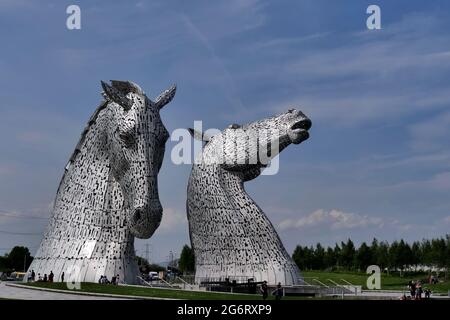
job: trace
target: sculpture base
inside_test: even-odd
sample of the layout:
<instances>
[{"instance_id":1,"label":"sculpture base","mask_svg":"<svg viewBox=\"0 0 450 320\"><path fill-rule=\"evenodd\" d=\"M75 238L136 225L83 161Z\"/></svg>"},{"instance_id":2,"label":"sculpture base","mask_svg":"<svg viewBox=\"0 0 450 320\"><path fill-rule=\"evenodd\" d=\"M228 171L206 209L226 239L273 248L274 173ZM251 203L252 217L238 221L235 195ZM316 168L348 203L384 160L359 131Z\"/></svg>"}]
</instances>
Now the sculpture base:
<instances>
[{"instance_id":1,"label":"sculpture base","mask_svg":"<svg viewBox=\"0 0 450 320\"><path fill-rule=\"evenodd\" d=\"M137 263L134 258L122 259L91 259L81 258L77 259L51 258L35 258L29 268L27 275L24 280L30 275L33 269L35 273L35 279L37 282L39 274L43 280L45 274L48 276L52 271L54 275L54 282L62 282L62 274L64 271L64 282L93 282L98 283L101 276L106 276L110 282L113 276L119 275L119 282L129 284L138 284L139 269Z\"/></svg>"},{"instance_id":2,"label":"sculpture base","mask_svg":"<svg viewBox=\"0 0 450 320\"><path fill-rule=\"evenodd\" d=\"M226 279L231 282L235 281L238 283L243 283L251 279L255 282L260 282L267 281L268 285L276 285L280 283L282 286L303 285L303 278L299 270L296 265L291 265L282 267L278 266L274 266L270 268L259 268L252 266L245 266L238 268L234 268L231 266L223 268L217 265L211 265L209 266L197 266L197 269L195 277L195 283L200 284L203 282L219 282L226 281Z\"/></svg>"}]
</instances>

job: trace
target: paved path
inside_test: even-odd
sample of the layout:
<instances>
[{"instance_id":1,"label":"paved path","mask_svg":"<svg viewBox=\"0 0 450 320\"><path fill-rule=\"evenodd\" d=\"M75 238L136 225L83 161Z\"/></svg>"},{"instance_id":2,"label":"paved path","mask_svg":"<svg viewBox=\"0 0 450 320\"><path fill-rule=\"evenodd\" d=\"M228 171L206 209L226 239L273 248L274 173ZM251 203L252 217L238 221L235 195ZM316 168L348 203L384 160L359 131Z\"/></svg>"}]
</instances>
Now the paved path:
<instances>
[{"instance_id":1,"label":"paved path","mask_svg":"<svg viewBox=\"0 0 450 320\"><path fill-rule=\"evenodd\" d=\"M385 300L383 299L394 300L400 300L400 297L404 294L409 297L410 293L406 290L402 291L386 291L381 290L379 291L375 290L371 291L367 290L365 290L361 292L363 293L359 293L357 297L362 298L367 298L376 300L380 299ZM449 296L446 296L434 295L432 293L431 298L434 299L445 300L449 300L450 298ZM354 297L354 295L348 294L346 294L345 297ZM423 300L425 295L423 294L422 293Z\"/></svg>"},{"instance_id":2,"label":"paved path","mask_svg":"<svg viewBox=\"0 0 450 320\"><path fill-rule=\"evenodd\" d=\"M33 300L125 300L123 299L110 297L92 296L62 293L45 291L14 287L6 286L6 282L0 282L0 298L14 299Z\"/></svg>"}]
</instances>

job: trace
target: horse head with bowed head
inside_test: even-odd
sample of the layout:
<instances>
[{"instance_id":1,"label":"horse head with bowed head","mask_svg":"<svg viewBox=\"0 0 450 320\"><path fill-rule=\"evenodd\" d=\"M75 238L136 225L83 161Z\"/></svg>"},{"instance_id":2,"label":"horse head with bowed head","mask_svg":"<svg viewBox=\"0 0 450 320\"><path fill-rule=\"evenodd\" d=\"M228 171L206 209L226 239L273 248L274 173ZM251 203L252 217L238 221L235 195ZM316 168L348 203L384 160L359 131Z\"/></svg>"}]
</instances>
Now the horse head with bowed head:
<instances>
[{"instance_id":1,"label":"horse head with bowed head","mask_svg":"<svg viewBox=\"0 0 450 320\"><path fill-rule=\"evenodd\" d=\"M29 269L41 274L48 274L53 271L56 281L64 271L66 278L73 282L96 282L102 275L110 279L118 274L120 280L129 283L137 283L138 270L134 250L134 237L145 239L151 237L160 224L163 210L159 199L157 177L163 161L166 141L169 135L160 118L160 110L171 101L177 89L173 86L161 93L154 101L150 100L139 86L129 81L113 81L109 84L102 82L104 100L91 117L67 165L58 189L49 225L33 262Z\"/></svg>"},{"instance_id":2,"label":"horse head with bowed head","mask_svg":"<svg viewBox=\"0 0 450 320\"><path fill-rule=\"evenodd\" d=\"M266 281L273 286L279 283L286 285L293 285L301 283L301 274L295 263L285 249L277 233L266 215L244 190L244 183L259 176L261 172L277 154L291 144L298 144L308 139L311 122L301 111L292 109L282 114L244 125L233 124L221 132L211 137L207 136L203 133L190 129L193 136L206 142L202 152L196 160L191 172L188 185L187 210L191 243L195 253L196 273L195 277L197 282L227 280L246 281L251 278L255 281Z\"/></svg>"}]
</instances>

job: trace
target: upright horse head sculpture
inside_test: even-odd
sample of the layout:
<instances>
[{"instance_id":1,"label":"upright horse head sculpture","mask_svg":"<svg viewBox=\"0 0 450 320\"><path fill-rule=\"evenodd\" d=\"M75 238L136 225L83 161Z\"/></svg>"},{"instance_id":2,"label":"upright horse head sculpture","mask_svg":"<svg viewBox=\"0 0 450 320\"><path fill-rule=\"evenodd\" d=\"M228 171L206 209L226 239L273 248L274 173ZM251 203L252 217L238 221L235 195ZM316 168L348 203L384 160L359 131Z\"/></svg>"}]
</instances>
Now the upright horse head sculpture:
<instances>
[{"instance_id":1,"label":"upright horse head sculpture","mask_svg":"<svg viewBox=\"0 0 450 320\"><path fill-rule=\"evenodd\" d=\"M157 176L163 160L166 141L169 135L160 118L160 109L173 99L176 89L175 85L163 92L153 101L149 99L138 85L128 81L111 81L111 84L102 82L104 100L91 117L67 165L58 189L50 222L41 244L29 269L42 276L53 271L56 281L61 280L61 274L65 272L65 279L82 282L95 282L104 274L110 279L115 275L119 275L121 281L128 283L137 283L138 269L134 253L134 237L149 238L159 226L162 216L162 207L159 200L157 185Z\"/></svg>"},{"instance_id":2,"label":"upright horse head sculpture","mask_svg":"<svg viewBox=\"0 0 450 320\"><path fill-rule=\"evenodd\" d=\"M245 191L244 182L251 180L260 175L261 171L275 155L291 144L298 144L308 139L311 122L302 112L292 109L282 114L241 126L233 124L220 133L210 138L191 129L193 135L206 141L203 151L193 168L188 182L187 210L191 243L194 250L196 263L196 281L210 280L214 281L230 279L247 281L251 277L256 281L266 281L270 284L281 284L286 285L299 284L301 277L300 271L285 249L274 228L264 213Z\"/></svg>"}]
</instances>

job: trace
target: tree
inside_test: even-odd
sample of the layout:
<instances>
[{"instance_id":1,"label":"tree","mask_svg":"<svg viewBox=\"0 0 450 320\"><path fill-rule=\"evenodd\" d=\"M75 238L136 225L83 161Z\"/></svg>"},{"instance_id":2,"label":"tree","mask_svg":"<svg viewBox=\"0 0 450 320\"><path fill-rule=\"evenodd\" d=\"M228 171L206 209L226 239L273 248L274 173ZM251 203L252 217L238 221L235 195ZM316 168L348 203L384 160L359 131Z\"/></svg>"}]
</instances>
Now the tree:
<instances>
[{"instance_id":1,"label":"tree","mask_svg":"<svg viewBox=\"0 0 450 320\"><path fill-rule=\"evenodd\" d=\"M400 268L399 249L399 245L398 241L395 241L390 245L389 250L389 262L388 262L390 268L396 270Z\"/></svg>"},{"instance_id":2,"label":"tree","mask_svg":"<svg viewBox=\"0 0 450 320\"><path fill-rule=\"evenodd\" d=\"M337 261L336 257L335 252L331 247L328 247L325 253L324 260L324 267L327 268L332 268L336 266L337 265Z\"/></svg>"},{"instance_id":3,"label":"tree","mask_svg":"<svg viewBox=\"0 0 450 320\"><path fill-rule=\"evenodd\" d=\"M178 264L180 272L187 273L195 271L195 258L193 250L188 245L184 245L183 249L182 249Z\"/></svg>"},{"instance_id":4,"label":"tree","mask_svg":"<svg viewBox=\"0 0 450 320\"><path fill-rule=\"evenodd\" d=\"M11 251L6 257L7 261L7 267L14 270L19 271L26 271L30 265L33 259L30 254L29 250L27 247L19 246L15 246Z\"/></svg>"},{"instance_id":5,"label":"tree","mask_svg":"<svg viewBox=\"0 0 450 320\"><path fill-rule=\"evenodd\" d=\"M149 265L150 265L147 259L144 258L139 256L136 256L136 261L137 259L138 266L141 272L146 273L149 271Z\"/></svg>"},{"instance_id":6,"label":"tree","mask_svg":"<svg viewBox=\"0 0 450 320\"><path fill-rule=\"evenodd\" d=\"M321 244L319 243L317 243L314 253L313 259L312 268L316 270L321 270L325 268L324 259L325 255L325 251Z\"/></svg>"},{"instance_id":7,"label":"tree","mask_svg":"<svg viewBox=\"0 0 450 320\"><path fill-rule=\"evenodd\" d=\"M336 260L336 265L339 270L340 265L341 266L343 266L343 262L341 254L341 249L337 243L336 242L333 252L334 252L334 256Z\"/></svg>"},{"instance_id":8,"label":"tree","mask_svg":"<svg viewBox=\"0 0 450 320\"><path fill-rule=\"evenodd\" d=\"M422 263L429 266L433 266L434 265L433 258L431 242L428 240L423 240L421 244L421 251Z\"/></svg>"},{"instance_id":9,"label":"tree","mask_svg":"<svg viewBox=\"0 0 450 320\"><path fill-rule=\"evenodd\" d=\"M446 259L445 264L445 279L446 281L448 277L448 273L450 266L450 235L448 234L446 235L445 244L446 247L445 252L446 252L445 255Z\"/></svg>"},{"instance_id":10,"label":"tree","mask_svg":"<svg viewBox=\"0 0 450 320\"><path fill-rule=\"evenodd\" d=\"M371 264L372 258L372 252L370 247L364 242L363 242L357 251L355 257L355 263L356 267L360 270L364 270Z\"/></svg>"},{"instance_id":11,"label":"tree","mask_svg":"<svg viewBox=\"0 0 450 320\"><path fill-rule=\"evenodd\" d=\"M376 265L377 263L377 255L379 247L379 243L377 239L375 238L373 238L370 248L371 255L371 259L369 263L371 265Z\"/></svg>"},{"instance_id":12,"label":"tree","mask_svg":"<svg viewBox=\"0 0 450 320\"><path fill-rule=\"evenodd\" d=\"M5 256L0 256L0 271L5 271L9 268L8 265L7 257Z\"/></svg>"},{"instance_id":13,"label":"tree","mask_svg":"<svg viewBox=\"0 0 450 320\"><path fill-rule=\"evenodd\" d=\"M312 247L310 248L306 246L304 247L303 247L299 245L295 248L293 255L293 259L295 263L296 263L300 270L306 270L313 269L314 267L314 258L315 260L314 250Z\"/></svg>"},{"instance_id":14,"label":"tree","mask_svg":"<svg viewBox=\"0 0 450 320\"><path fill-rule=\"evenodd\" d=\"M310 247L305 247L305 255L304 259L305 259L306 268L312 270L314 267L314 250L312 246Z\"/></svg>"},{"instance_id":15,"label":"tree","mask_svg":"<svg viewBox=\"0 0 450 320\"><path fill-rule=\"evenodd\" d=\"M148 269L150 271L156 271L154 272L164 271L167 269L157 264L149 264Z\"/></svg>"},{"instance_id":16,"label":"tree","mask_svg":"<svg viewBox=\"0 0 450 320\"><path fill-rule=\"evenodd\" d=\"M398 261L400 265L401 270L403 270L407 268L413 264L413 257L411 248L408 243L406 243L402 238L399 244Z\"/></svg>"},{"instance_id":17,"label":"tree","mask_svg":"<svg viewBox=\"0 0 450 320\"><path fill-rule=\"evenodd\" d=\"M410 245L402 239L391 244L386 241L379 242L375 237L369 247L364 241L357 250L352 242L349 238L346 243L335 244L334 248L330 247L324 248L319 242L315 248L297 245L292 257L301 270L315 269L322 270L336 267L350 270L356 267L360 270L366 268L370 265L378 265L381 270L385 270L389 273L390 270L400 271L401 277L403 271L408 268L414 266L416 270L418 265L441 268L445 270L445 278L450 268L450 233L444 237L435 239L418 241L414 242Z\"/></svg>"},{"instance_id":18,"label":"tree","mask_svg":"<svg viewBox=\"0 0 450 320\"><path fill-rule=\"evenodd\" d=\"M343 266L350 270L353 268L354 264L355 252L356 252L355 247L353 243L349 238L347 242L348 243L341 243L341 247L342 247L341 251L341 255L342 261Z\"/></svg>"},{"instance_id":19,"label":"tree","mask_svg":"<svg viewBox=\"0 0 450 320\"><path fill-rule=\"evenodd\" d=\"M386 242L379 242L377 250L375 254L376 255L375 260L375 264L379 266L380 266L381 270L387 269L388 273L389 273L390 262L389 251L389 244Z\"/></svg>"},{"instance_id":20,"label":"tree","mask_svg":"<svg viewBox=\"0 0 450 320\"><path fill-rule=\"evenodd\" d=\"M431 250L432 254L431 255L433 264L439 268L446 268L447 260L448 259L447 255L447 251L446 242L443 238L438 238L440 239L432 239L431 244Z\"/></svg>"},{"instance_id":21,"label":"tree","mask_svg":"<svg viewBox=\"0 0 450 320\"><path fill-rule=\"evenodd\" d=\"M300 270L305 270L304 256L304 251L302 246L298 245L297 245L292 255L292 258Z\"/></svg>"},{"instance_id":22,"label":"tree","mask_svg":"<svg viewBox=\"0 0 450 320\"><path fill-rule=\"evenodd\" d=\"M399 241L394 241L390 247L389 251L389 255L390 265L395 269L400 269L400 276L402 276L402 271L410 265L412 260L412 252L410 247L403 239Z\"/></svg>"},{"instance_id":23,"label":"tree","mask_svg":"<svg viewBox=\"0 0 450 320\"><path fill-rule=\"evenodd\" d=\"M421 251L420 243L416 241L412 244L411 248L411 252L412 256L411 265L413 265L416 270L419 263L420 264L423 260L422 256Z\"/></svg>"}]
</instances>

